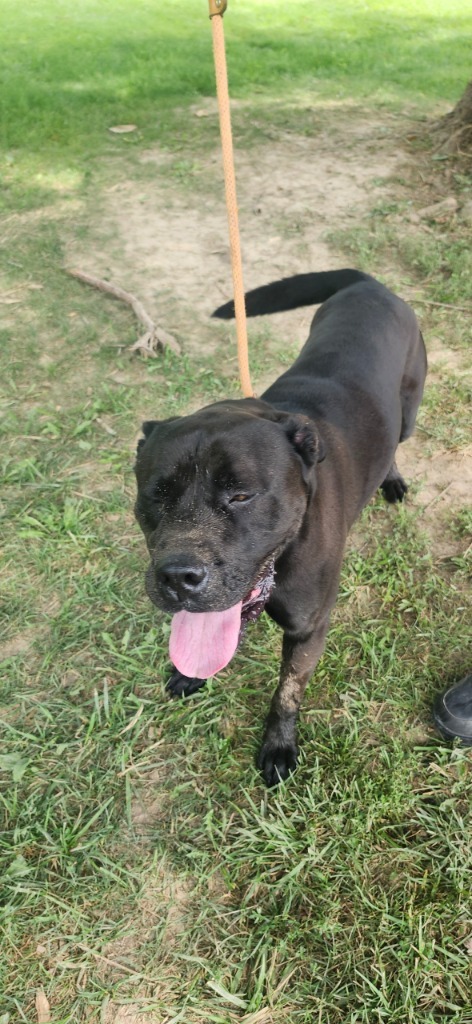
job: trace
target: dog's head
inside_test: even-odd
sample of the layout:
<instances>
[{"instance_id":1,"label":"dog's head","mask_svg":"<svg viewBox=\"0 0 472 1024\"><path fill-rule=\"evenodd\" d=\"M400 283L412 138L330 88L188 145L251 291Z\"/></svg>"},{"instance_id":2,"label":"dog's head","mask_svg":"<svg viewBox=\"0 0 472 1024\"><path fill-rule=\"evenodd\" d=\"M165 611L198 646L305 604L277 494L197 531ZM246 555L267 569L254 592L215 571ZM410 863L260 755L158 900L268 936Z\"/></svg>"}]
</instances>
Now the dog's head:
<instances>
[{"instance_id":1,"label":"dog's head","mask_svg":"<svg viewBox=\"0 0 472 1024\"><path fill-rule=\"evenodd\" d=\"M225 610L243 599L263 576L267 566L294 538L301 527L309 498L315 489L316 464L323 458L322 444L314 424L307 417L278 411L262 400L248 399L216 403L186 417L144 423L135 466L138 489L135 513L146 539L151 561L146 576L146 589L153 603L167 611L209 612Z\"/></svg>"}]
</instances>

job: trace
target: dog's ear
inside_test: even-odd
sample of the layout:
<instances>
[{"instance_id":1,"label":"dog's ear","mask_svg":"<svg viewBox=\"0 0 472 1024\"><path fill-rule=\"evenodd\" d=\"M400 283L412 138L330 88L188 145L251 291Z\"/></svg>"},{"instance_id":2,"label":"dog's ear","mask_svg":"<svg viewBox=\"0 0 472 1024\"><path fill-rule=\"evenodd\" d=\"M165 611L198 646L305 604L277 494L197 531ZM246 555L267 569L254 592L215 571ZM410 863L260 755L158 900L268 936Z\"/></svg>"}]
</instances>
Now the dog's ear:
<instances>
[{"instance_id":1,"label":"dog's ear","mask_svg":"<svg viewBox=\"0 0 472 1024\"><path fill-rule=\"evenodd\" d=\"M325 447L314 423L309 418L302 415L289 415L284 424L284 429L289 440L302 462L302 472L304 480L308 483L310 478L310 471L316 463L322 462L325 457Z\"/></svg>"},{"instance_id":2,"label":"dog's ear","mask_svg":"<svg viewBox=\"0 0 472 1024\"><path fill-rule=\"evenodd\" d=\"M171 417L165 420L158 420L146 421L142 423L141 429L145 437L140 438L137 443L137 453L141 449L153 432L156 427L170 423L179 418L180 417Z\"/></svg>"},{"instance_id":3,"label":"dog's ear","mask_svg":"<svg viewBox=\"0 0 472 1024\"><path fill-rule=\"evenodd\" d=\"M147 439L160 421L146 421L142 424L141 429L145 437L140 438L137 443L137 454L145 443Z\"/></svg>"},{"instance_id":4,"label":"dog's ear","mask_svg":"<svg viewBox=\"0 0 472 1024\"><path fill-rule=\"evenodd\" d=\"M144 421L141 428L146 439L148 438L154 429L161 421Z\"/></svg>"}]
</instances>

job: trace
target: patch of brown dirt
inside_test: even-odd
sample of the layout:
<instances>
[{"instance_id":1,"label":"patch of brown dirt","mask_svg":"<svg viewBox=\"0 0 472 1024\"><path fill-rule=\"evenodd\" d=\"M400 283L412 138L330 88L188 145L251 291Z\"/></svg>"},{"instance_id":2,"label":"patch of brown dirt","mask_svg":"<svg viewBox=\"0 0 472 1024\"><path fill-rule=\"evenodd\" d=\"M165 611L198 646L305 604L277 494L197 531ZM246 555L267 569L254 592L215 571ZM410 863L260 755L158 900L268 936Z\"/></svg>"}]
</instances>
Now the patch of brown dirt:
<instances>
[{"instance_id":1,"label":"patch of brown dirt","mask_svg":"<svg viewBox=\"0 0 472 1024\"><path fill-rule=\"evenodd\" d=\"M142 774L138 782L135 786L131 806L131 816L133 825L138 835L145 836L156 824L161 817L166 807L168 796L162 785L166 773L164 768L160 767Z\"/></svg>"},{"instance_id":2,"label":"patch of brown dirt","mask_svg":"<svg viewBox=\"0 0 472 1024\"><path fill-rule=\"evenodd\" d=\"M37 658L33 646L40 640L44 640L50 629L50 621L59 612L61 605L61 599L57 594L53 593L46 596L40 593L40 581L38 581L38 588L37 609L43 620L42 624L35 627L29 627L6 640L0 643L0 662L15 657L28 655L29 672L33 673Z\"/></svg>"},{"instance_id":3,"label":"patch of brown dirt","mask_svg":"<svg viewBox=\"0 0 472 1024\"><path fill-rule=\"evenodd\" d=\"M160 1015L152 1012L146 1012L140 1002L130 1003L123 1005L118 1005L115 1001L111 1001L104 1009L102 1015L103 1024L161 1024L162 1019Z\"/></svg>"},{"instance_id":4,"label":"patch of brown dirt","mask_svg":"<svg viewBox=\"0 0 472 1024\"><path fill-rule=\"evenodd\" d=\"M472 492L472 447L456 451L439 450L429 457L424 455L421 437L419 433L399 448L397 459L398 467L410 485L415 484L417 488L416 494L409 494L408 503L421 509L421 521L431 538L435 555L439 560L463 554L470 543L470 538L455 538L448 527L448 521L454 509L462 508L470 503Z\"/></svg>"},{"instance_id":5,"label":"patch of brown dirt","mask_svg":"<svg viewBox=\"0 0 472 1024\"><path fill-rule=\"evenodd\" d=\"M155 883L149 882L141 896L140 909L144 925L148 928L154 926L164 918L165 935L164 940L166 947L184 933L188 924L188 918L190 911L193 907L192 896L194 885L191 880L171 872L167 866L164 873Z\"/></svg>"},{"instance_id":6,"label":"patch of brown dirt","mask_svg":"<svg viewBox=\"0 0 472 1024\"><path fill-rule=\"evenodd\" d=\"M359 222L377 196L383 193L382 179L393 173L401 156L389 137L388 116L379 121L349 117L337 110L337 121L314 138L291 134L248 150L236 151L239 210L246 287L254 287L275 278L309 270L323 270L346 263L343 257L336 258L325 240L326 232ZM152 314L184 342L185 347L210 352L214 349L214 325L208 319L212 309L232 294L226 211L224 200L220 151L215 150L199 163L200 179L211 183L206 190L173 186L164 174L171 157L156 150L142 155L143 162L155 162L160 170L153 185L145 188L125 179L106 194L104 209L107 236L115 241L104 246L101 241L94 252L81 253L76 242L70 242L68 261L114 280L138 295ZM277 331L289 331L292 339L303 338L312 311L299 310L273 318Z\"/></svg>"},{"instance_id":7,"label":"patch of brown dirt","mask_svg":"<svg viewBox=\"0 0 472 1024\"><path fill-rule=\"evenodd\" d=\"M30 649L35 639L35 634L31 631L29 632L19 633L14 637L0 645L0 661L6 660L16 656L26 654Z\"/></svg>"}]
</instances>

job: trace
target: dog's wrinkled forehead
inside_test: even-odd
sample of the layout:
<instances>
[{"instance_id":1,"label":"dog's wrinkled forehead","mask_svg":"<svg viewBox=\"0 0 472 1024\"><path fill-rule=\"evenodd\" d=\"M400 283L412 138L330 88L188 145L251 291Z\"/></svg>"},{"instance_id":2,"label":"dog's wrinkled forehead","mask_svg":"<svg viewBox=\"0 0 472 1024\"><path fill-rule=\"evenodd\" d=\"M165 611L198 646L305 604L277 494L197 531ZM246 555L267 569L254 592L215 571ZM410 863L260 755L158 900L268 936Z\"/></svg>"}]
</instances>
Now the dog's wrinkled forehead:
<instances>
[{"instance_id":1,"label":"dog's wrinkled forehead","mask_svg":"<svg viewBox=\"0 0 472 1024\"><path fill-rule=\"evenodd\" d=\"M283 436L275 423L251 417L242 417L226 414L222 411L220 415L192 416L157 424L139 452L136 468L138 482L144 482L150 478L171 481L181 493L197 480L224 490L239 487L264 488L270 486L275 462L280 466L280 460L286 449Z\"/></svg>"}]
</instances>

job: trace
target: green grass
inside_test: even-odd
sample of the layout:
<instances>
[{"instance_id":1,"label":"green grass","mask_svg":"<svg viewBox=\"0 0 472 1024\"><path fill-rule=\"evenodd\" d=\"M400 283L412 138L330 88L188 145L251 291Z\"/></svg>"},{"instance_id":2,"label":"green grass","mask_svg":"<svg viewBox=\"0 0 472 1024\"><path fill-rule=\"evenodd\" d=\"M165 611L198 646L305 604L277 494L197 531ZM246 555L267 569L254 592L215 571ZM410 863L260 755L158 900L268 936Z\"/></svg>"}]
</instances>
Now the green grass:
<instances>
[{"instance_id":1,"label":"green grass","mask_svg":"<svg viewBox=\"0 0 472 1024\"><path fill-rule=\"evenodd\" d=\"M107 158L108 174L137 147L156 143L173 149L205 147L216 138L216 125L199 122L185 112L188 104L215 94L211 33L205 0L191 0L182 11L140 0L131 7L122 0L107 0L98 6L91 0L74 7L57 0L38 0L26 11L11 0L5 0L0 75L3 109L0 133L5 204L17 210L81 193L97 172L97 157ZM336 2L314 5L306 0L284 6L274 0L252 5L245 0L230 7L225 20L232 97L252 103L255 112L259 101L304 97L305 103L352 98L367 105L415 105L416 111L429 111L436 102L454 104L470 76L471 20L458 0L427 2ZM136 135L111 137L108 127L131 122L139 127Z\"/></svg>"},{"instance_id":2,"label":"green grass","mask_svg":"<svg viewBox=\"0 0 472 1024\"><path fill-rule=\"evenodd\" d=\"M59 450L55 470L37 464L43 484L27 487L4 548L14 576L9 619L11 635L33 623L33 649L4 662L13 684L4 694L5 728L0 765L4 773L2 846L4 1001L14 1021L20 1006L28 1019L35 986L46 985L59 1020L80 1020L86 1009L97 1014L107 996L132 1000L137 993L157 1013L184 1013L183 1019L230 1020L231 996L250 1013L274 1001L280 1020L307 1021L324 1012L330 1021L436 1020L438 1011L454 1021L466 1021L468 963L464 952L471 863L466 821L470 791L470 757L459 749L452 753L424 729L431 695L462 664L466 614L461 595L465 575L458 569L439 574L412 514L390 512L378 501L362 518L370 544L347 557L335 621L302 724L303 759L296 777L277 794L265 792L253 764L262 718L277 667L279 632L269 623L260 622L228 672L194 700L169 705L163 695L167 633L145 601L141 586L142 554L139 538L124 530L125 504L121 488L82 500L55 487ZM177 935L173 936L169 879L179 878ZM128 971L100 967L100 955L124 964ZM77 992L76 980L85 970L88 981ZM139 805L145 808L144 824L134 816ZM153 925L142 924L145 902ZM359 610L358 597L368 592L368 603Z\"/></svg>"},{"instance_id":3,"label":"green grass","mask_svg":"<svg viewBox=\"0 0 472 1024\"><path fill-rule=\"evenodd\" d=\"M460 306L465 303L466 309L459 308L457 313L467 312L467 282L472 271L472 256L468 240L468 229L457 225L427 234L423 232L412 235L407 226L400 230L398 224L391 225L385 218L383 211L373 210L370 224L362 229L356 228L351 232L339 232L330 236L338 245L342 245L354 260L360 259L374 267L379 258L384 258L388 254L410 270L414 280L428 281L431 296L436 302Z\"/></svg>"},{"instance_id":4,"label":"green grass","mask_svg":"<svg viewBox=\"0 0 472 1024\"><path fill-rule=\"evenodd\" d=\"M7 4L8 22L2 48L4 173L7 241L1 265L7 295L0 341L2 517L0 825L0 1024L34 1023L36 990L43 986L55 1024L112 1024L126 1007L130 1023L320 1024L471 1024L471 753L442 742L430 726L433 694L470 668L470 509L461 506L428 520L413 483L414 502L397 511L376 498L364 512L348 550L328 644L305 701L301 725L302 760L295 776L275 793L265 791L253 761L278 670L281 631L262 617L227 670L192 699L171 704L165 695L169 622L152 608L144 593L145 545L133 520L133 441L142 415L166 416L238 391L226 326L212 325L213 354L129 361L137 326L128 310L63 274L70 233L114 246L99 222L104 189L124 174L142 180L153 171L138 162L143 149L156 144L174 151L167 193L201 196L201 153L216 143L216 124L186 112L214 91L206 1L178 11L153 4L88 3L73 8L60 3ZM351 99L371 110L425 113L455 101L467 79L470 20L459 3L248 4L233 1L225 21L233 95L247 104L234 112L239 146L265 143L278 128L307 134L337 115L329 103ZM471 269L467 233L456 223L421 235L401 220L418 200L401 183L354 231L333 236L333 247L398 288L414 284L423 299L467 306ZM461 360L460 366L435 366L421 412L419 432L426 454L465 457L470 440L470 396L465 375L470 322L464 311L420 305L426 336L438 335ZM251 333L251 364L255 378L292 359L284 337L262 325ZM140 133L129 141L107 136L108 124L137 122ZM454 553L435 551L438 531ZM467 198L470 181L448 182Z\"/></svg>"},{"instance_id":5,"label":"green grass","mask_svg":"<svg viewBox=\"0 0 472 1024\"><path fill-rule=\"evenodd\" d=\"M407 287L416 286L427 291L419 299L416 310L425 331L440 337L449 348L463 350L465 364L470 363L470 291L468 283L472 274L472 252L469 243L469 228L455 218L444 224L436 224L432 228L423 220L418 228L412 229L409 217L425 204L415 194L415 186L421 185L420 181L401 181L401 191L408 190L408 199L377 204L362 225L330 232L328 236L332 244L342 250L351 263L377 276L379 266L386 266L385 283L394 287L399 274ZM428 390L425 399L430 404L437 402L443 413L447 406L452 416L441 417L432 428L438 437L441 432L448 446L452 448L457 443L469 444L468 416L462 424L456 418L457 405L454 401L454 392L460 388L465 409L470 403L470 379L466 376L458 380L447 379L447 367L444 367L443 382ZM472 191L472 178L453 173L451 182L448 178L449 192L457 191L460 202L468 201ZM415 295L411 301L415 307Z\"/></svg>"},{"instance_id":6,"label":"green grass","mask_svg":"<svg viewBox=\"0 0 472 1024\"><path fill-rule=\"evenodd\" d=\"M346 559L338 604L325 653L307 699L301 727L302 759L297 775L276 794L265 792L253 761L280 653L280 632L269 622L259 621L230 668L195 699L170 705L165 697L168 624L149 606L142 587L144 547L131 518L133 484L126 438L132 433L135 389L103 382L87 397L92 371L77 375L74 395L59 408L49 389L26 418L10 406L5 473L10 512L4 526L6 644L21 637L27 646L4 659L2 771L2 1007L12 1021L32 1019L35 989L43 984L59 1021L98 1020L110 999L136 1005L160 1019L235 1021L272 1006L275 1021L392 1021L431 1024L441 1015L457 1024L469 1021L468 903L470 892L470 754L445 747L428 729L432 695L466 666L467 607L463 597L468 563L435 563L417 513L391 510L379 499L364 513L355 545ZM143 364L141 388L153 390L156 364ZM218 394L221 384L208 373L201 401ZM173 356L167 360L166 377L177 386L179 367ZM187 382L198 380L199 362L187 359ZM467 524L466 509L450 528L463 537ZM117 329L126 314L116 307ZM103 432L103 421L118 433Z\"/></svg>"}]
</instances>

